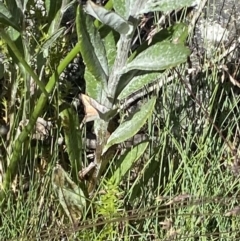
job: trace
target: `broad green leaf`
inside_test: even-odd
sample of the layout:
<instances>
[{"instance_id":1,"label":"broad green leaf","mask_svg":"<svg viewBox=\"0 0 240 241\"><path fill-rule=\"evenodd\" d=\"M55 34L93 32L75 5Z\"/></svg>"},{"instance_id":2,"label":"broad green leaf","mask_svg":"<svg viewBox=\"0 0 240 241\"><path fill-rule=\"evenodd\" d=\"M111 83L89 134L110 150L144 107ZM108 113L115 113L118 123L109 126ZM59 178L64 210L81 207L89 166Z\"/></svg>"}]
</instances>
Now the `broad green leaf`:
<instances>
[{"instance_id":1,"label":"broad green leaf","mask_svg":"<svg viewBox=\"0 0 240 241\"><path fill-rule=\"evenodd\" d=\"M111 182L117 185L120 183L120 182L131 168L136 161L138 161L141 156L145 151L148 145L148 142L144 142L139 144L138 144L128 151L126 155L125 155L121 158L120 163L114 172L110 180L111 180Z\"/></svg>"},{"instance_id":2,"label":"broad green leaf","mask_svg":"<svg viewBox=\"0 0 240 241\"><path fill-rule=\"evenodd\" d=\"M10 12L6 7L3 2L0 2L0 12L2 15L3 13L5 17L9 19L13 17L12 16Z\"/></svg>"},{"instance_id":3,"label":"broad green leaf","mask_svg":"<svg viewBox=\"0 0 240 241\"><path fill-rule=\"evenodd\" d=\"M179 9L185 7L191 6L195 1L196 0L148 0L145 4L144 8L140 10L139 14L140 13L146 13L156 11L168 12L170 11Z\"/></svg>"},{"instance_id":4,"label":"broad green leaf","mask_svg":"<svg viewBox=\"0 0 240 241\"><path fill-rule=\"evenodd\" d=\"M121 75L119 80L117 86L115 94L115 98L117 99L117 98L122 91L128 84L133 78L141 75L145 73L146 73L146 71L136 70L132 70L128 72L123 74L124 75Z\"/></svg>"},{"instance_id":5,"label":"broad green leaf","mask_svg":"<svg viewBox=\"0 0 240 241\"><path fill-rule=\"evenodd\" d=\"M1 25L2 23L4 26L5 27L11 26L12 27L18 31L20 32L20 28L19 27L14 20L14 19L11 14L10 12L1 1L0 3L0 30L4 27L2 26Z\"/></svg>"},{"instance_id":6,"label":"broad green leaf","mask_svg":"<svg viewBox=\"0 0 240 241\"><path fill-rule=\"evenodd\" d=\"M114 145L122 142L130 138L136 134L139 131L146 121L151 115L154 109L155 104L156 100L156 97L151 98L147 103L142 106L140 110L133 115L131 119L127 120L121 124L120 125L111 135L108 140L106 145L103 149L103 153L105 153L108 149L110 147Z\"/></svg>"},{"instance_id":7,"label":"broad green leaf","mask_svg":"<svg viewBox=\"0 0 240 241\"><path fill-rule=\"evenodd\" d=\"M108 59L109 72L111 71L111 67L113 66L116 56L117 50L116 48L118 39L119 39L119 34L111 29L109 26L105 25L100 29L100 34L104 44L106 51L107 61Z\"/></svg>"},{"instance_id":8,"label":"broad green leaf","mask_svg":"<svg viewBox=\"0 0 240 241\"><path fill-rule=\"evenodd\" d=\"M94 75L90 72L88 68L86 67L85 69L84 78L86 82L86 92L90 97L95 99L96 100L100 101L100 99L99 99L104 88L104 87L100 81L97 81L97 80Z\"/></svg>"},{"instance_id":9,"label":"broad green leaf","mask_svg":"<svg viewBox=\"0 0 240 241\"><path fill-rule=\"evenodd\" d=\"M139 14L138 14L143 7L145 6L146 0L138 0L136 5L136 0L128 0L128 5L125 6L128 6L129 12L129 16L135 17L136 19L139 18Z\"/></svg>"},{"instance_id":10,"label":"broad green leaf","mask_svg":"<svg viewBox=\"0 0 240 241\"><path fill-rule=\"evenodd\" d=\"M126 19L128 19L129 14L129 10L128 5L129 0L113 0L113 7L116 12L117 13L122 17Z\"/></svg>"},{"instance_id":11,"label":"broad green leaf","mask_svg":"<svg viewBox=\"0 0 240 241\"><path fill-rule=\"evenodd\" d=\"M60 115L62 120L62 126L63 126L66 148L69 158L71 164L72 172L74 179L74 181L77 181L77 175L78 171L82 169L81 166L81 160L82 156L81 154L82 148L82 144L81 139L82 141L81 132L78 126L80 126L78 117L75 111L74 112L71 106L69 106L61 112L60 111Z\"/></svg>"},{"instance_id":12,"label":"broad green leaf","mask_svg":"<svg viewBox=\"0 0 240 241\"><path fill-rule=\"evenodd\" d=\"M20 36L20 32L13 28L14 27L9 27L6 32L8 34L12 41L17 41ZM21 48L23 48L22 46Z\"/></svg>"},{"instance_id":13,"label":"broad green leaf","mask_svg":"<svg viewBox=\"0 0 240 241\"><path fill-rule=\"evenodd\" d=\"M99 6L95 4L91 1L89 0L87 3L85 8L87 13L97 19L104 24L108 25L116 31L120 33L120 34L129 35L133 32L134 28L132 24L121 17L116 13L112 11L109 11L103 7Z\"/></svg>"},{"instance_id":14,"label":"broad green leaf","mask_svg":"<svg viewBox=\"0 0 240 241\"><path fill-rule=\"evenodd\" d=\"M162 73L158 73L154 72L155 73L149 73L143 74L139 76L134 77L126 86L122 91L118 97L119 100L121 100L127 97L137 91L144 87L144 86L157 80L163 75Z\"/></svg>"},{"instance_id":15,"label":"broad green leaf","mask_svg":"<svg viewBox=\"0 0 240 241\"><path fill-rule=\"evenodd\" d=\"M177 23L179 24L174 25L174 30L173 34L171 38L171 41L176 44L178 43L181 44L185 44L186 41L188 36L188 26L186 24L182 23Z\"/></svg>"},{"instance_id":16,"label":"broad green leaf","mask_svg":"<svg viewBox=\"0 0 240 241\"><path fill-rule=\"evenodd\" d=\"M150 70L155 71L162 70L173 67L177 65L186 61L190 53L190 50L181 44L175 44L167 42L161 42L155 44L139 54L139 55L124 67L120 74L123 74L131 70L135 69L146 70Z\"/></svg>"},{"instance_id":17,"label":"broad green leaf","mask_svg":"<svg viewBox=\"0 0 240 241\"><path fill-rule=\"evenodd\" d=\"M175 44L178 43L185 43L186 40L188 35L188 27L186 24L182 23L178 23L174 25L167 28L164 28L154 35L150 43L147 41L144 42L141 46L137 48L129 58L129 62L139 54L151 46L155 45L157 43L165 41L166 42L171 42Z\"/></svg>"},{"instance_id":18,"label":"broad green leaf","mask_svg":"<svg viewBox=\"0 0 240 241\"><path fill-rule=\"evenodd\" d=\"M106 51L102 40L98 31L95 27L91 18L92 17L87 16L86 19L86 25L89 36L89 40L90 40L92 46L92 50L93 50L106 76L108 76L109 75L108 64L107 60Z\"/></svg>"},{"instance_id":19,"label":"broad green leaf","mask_svg":"<svg viewBox=\"0 0 240 241\"><path fill-rule=\"evenodd\" d=\"M113 4L112 0L109 0L104 6L104 8L108 10L112 10L113 6ZM100 27L104 26L100 21L96 19L94 22L95 26L99 29Z\"/></svg>"},{"instance_id":20,"label":"broad green leaf","mask_svg":"<svg viewBox=\"0 0 240 241\"><path fill-rule=\"evenodd\" d=\"M91 80L95 80L95 85L93 81L91 82L92 88L97 89L100 82L102 87L106 90L108 74L108 64L106 56L106 52L102 41L98 32L94 25L91 17L86 15L82 10L81 6L78 6L77 17L77 22L76 20L78 37L80 48L80 52L88 70L94 78ZM99 101L99 96L95 96L89 95ZM88 90L92 92L94 91Z\"/></svg>"},{"instance_id":21,"label":"broad green leaf","mask_svg":"<svg viewBox=\"0 0 240 241\"><path fill-rule=\"evenodd\" d=\"M84 78L86 82L86 91L87 95L97 102L101 105L106 107L106 109L108 109L112 107L108 105L109 102L107 97L107 93L104 89L104 87L101 82L97 81L95 78L87 68L85 70ZM111 116L111 112L113 111L111 108L110 112L101 114L103 113L99 112L99 116L100 118L105 117L102 119L107 119ZM95 119L94 117L93 121ZM95 108L94 105L93 107ZM108 115L110 114L110 116Z\"/></svg>"}]
</instances>

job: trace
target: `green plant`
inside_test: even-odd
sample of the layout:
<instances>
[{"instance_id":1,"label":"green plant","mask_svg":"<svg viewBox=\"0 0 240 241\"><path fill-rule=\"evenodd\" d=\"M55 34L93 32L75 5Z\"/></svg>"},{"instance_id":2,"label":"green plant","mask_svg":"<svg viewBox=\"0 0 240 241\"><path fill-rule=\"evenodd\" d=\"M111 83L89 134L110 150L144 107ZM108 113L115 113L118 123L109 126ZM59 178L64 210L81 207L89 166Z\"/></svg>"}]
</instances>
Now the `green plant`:
<instances>
[{"instance_id":1,"label":"green plant","mask_svg":"<svg viewBox=\"0 0 240 241\"><path fill-rule=\"evenodd\" d=\"M13 59L14 67L12 71L13 75L17 80L14 87L24 93L22 104L16 113L12 113L11 130L11 140L8 148L9 160L5 163L6 171L1 198L5 199L16 175L19 167L21 168L31 160L31 156L28 152L30 137L39 116L50 116L44 108L53 106L54 118L62 117L58 124L59 129L53 136L57 139L60 129L63 130L66 147L71 167L71 177L75 183L70 180L75 190L75 184L82 186L78 181L77 174L81 170L82 146L81 133L77 114L69 104L64 103L59 88L59 75L80 51L86 67L85 73L86 87L86 93L90 98L82 96L95 110L94 114L86 112L86 122L89 113L94 120L94 131L97 136L97 145L95 159L96 168L90 179L88 190L90 197L94 192L97 183L109 164L112 168L107 177L111 180L105 185L109 188L114 190L146 151L151 152L151 157L144 166L153 168L160 164L153 157L161 159L161 165L167 166L164 159L166 155L170 164L171 159L176 159L171 150L177 149L185 164L189 164L188 148L183 152L184 148L176 137L170 135L172 130L170 120L161 137L160 145L164 146L163 150L151 150L150 142L144 141L134 146L119 157L118 162L114 163L115 146L134 136L147 122L150 127L156 120L151 119L157 100L154 95L129 117L122 116L119 126L115 127L114 117L125 108L123 104L129 97L137 91L154 82L159 82L159 86L165 86L164 77L169 75L171 68L185 62L190 52L185 44L188 33L188 26L183 23L177 23L167 28L160 30L152 39L151 43L144 42L132 52L131 47L142 13L153 11L168 11L190 5L192 1L171 2L167 1L149 1L147 5L143 0L136 5L131 1L109 1L109 6L114 8L115 12L96 5L89 0L85 6L86 14L82 5L78 6L76 20L78 42L59 65L61 59L58 55L63 48L62 44L64 29L59 26L63 11L74 3L67 1L46 1L46 7L49 23L43 22L40 27L41 36L34 41L31 38L31 49L28 48L29 42L25 37L27 32L24 28L18 29L24 25L16 24L12 19L13 14L6 16L7 7L2 5L2 21L8 29L2 29L1 35L4 43L8 45L8 54ZM130 189L128 197L132 204L136 198L141 199L139 189L145 186L147 181L143 180ZM27 126L21 131L20 135L14 131L20 121L25 118L29 119ZM32 79L38 86L39 92L35 92L33 96L27 91ZM179 169L177 174L173 174L172 183L164 182L169 191L182 173ZM102 205L111 205L110 199L114 197L114 193L110 192L102 200ZM27 6L22 6L17 0L18 8L8 5L9 9L19 9L23 13ZM140 173L148 180L151 175L151 170L145 169ZM55 145L54 154L50 164L56 163L58 149ZM109 224L102 232L102 240L113 225ZM39 69L43 69L44 74L35 74ZM53 166L49 165L48 171L51 172ZM23 22L21 13L18 21ZM33 178L36 173L31 168ZM106 215L106 218L111 218L111 213ZM88 15L91 15L99 21L94 20ZM172 146L166 146L172 140ZM172 105L171 112L176 111ZM167 177L168 172L161 176ZM190 139L191 133L190 133L186 142ZM170 91L165 87L164 92ZM105 215L98 210L98 214ZM86 192L84 185L82 189ZM157 186L152 190L157 190ZM114 232L110 233L114 236Z\"/></svg>"},{"instance_id":2,"label":"green plant","mask_svg":"<svg viewBox=\"0 0 240 241\"><path fill-rule=\"evenodd\" d=\"M27 28L27 23L24 15L25 11L29 6L25 0L24 4L17 1L10 1L5 4L1 2L0 4L1 10L0 16L1 24L1 31L0 35L2 39L8 47L9 58L13 58L11 63L12 67L12 76L17 78L12 80L13 86L16 90L22 80L24 88L23 91L25 100L28 100L19 111L20 116L24 119L30 116L29 121L20 134L15 132L15 112L11 113L10 124L11 139L9 143L8 154L8 160L5 174L0 196L2 201L3 200L16 174L18 165L22 166L24 158L20 157L25 155L27 149L24 150L24 145L28 143L29 134L33 131L35 125L38 117L42 114L49 100L51 92L56 88L59 76L78 53L80 48L79 44L76 45L60 63L54 64L54 70L52 71L53 67L51 62L46 67L43 63L48 61L52 54L50 51L53 47L56 48L56 44L58 39L65 29L60 27L60 22L65 10L73 4L73 2L67 1L59 1L56 5L51 1L46 1L47 9L47 16L50 24L43 27L46 34L45 40L43 44L39 46L40 42L36 41L36 39L28 39L26 36L30 35ZM45 85L43 80L34 71L45 70L45 68L51 69L50 77L49 78ZM41 92L40 97L36 90L32 95L29 91L30 86L33 85L32 80L36 83ZM33 60L30 56L34 56ZM14 99L9 100L14 102ZM34 102L33 100L37 98Z\"/></svg>"},{"instance_id":3,"label":"green plant","mask_svg":"<svg viewBox=\"0 0 240 241\"><path fill-rule=\"evenodd\" d=\"M113 117L120 111L121 105L129 96L146 85L155 81L160 81L163 76L167 74L169 69L185 62L190 52L184 45L187 35L187 26L181 23L167 29L162 30L154 36L150 45L143 43L131 54L131 44L142 13L153 11L162 11L164 12L190 5L193 1L182 1L171 3L164 1L159 2L151 1L148 4L144 1L140 1L136 4L130 1L113 1L113 7L115 12L107 10L103 7L96 5L91 1L87 1L85 8L85 14L82 5L78 6L76 21L80 51L86 66L85 74L86 88L86 92L89 97L86 101L97 111L92 116L86 107L86 122L89 115L95 119L94 124L94 131L97 137L97 143L95 161L96 167L91 177L91 184L88 189L90 195L94 190L95 186L101 175L106 165L112 158L114 154L114 145L125 141L133 136L141 129L153 112L156 99L154 96L130 117L124 121L116 128L112 128ZM136 155L129 155L118 170L128 169L122 175L114 178L119 182L124 175L131 167L128 163L132 164L139 158L146 148L145 143L143 148L136 147L133 151ZM96 27L93 20L89 15L91 15L96 19L104 24Z\"/></svg>"}]
</instances>

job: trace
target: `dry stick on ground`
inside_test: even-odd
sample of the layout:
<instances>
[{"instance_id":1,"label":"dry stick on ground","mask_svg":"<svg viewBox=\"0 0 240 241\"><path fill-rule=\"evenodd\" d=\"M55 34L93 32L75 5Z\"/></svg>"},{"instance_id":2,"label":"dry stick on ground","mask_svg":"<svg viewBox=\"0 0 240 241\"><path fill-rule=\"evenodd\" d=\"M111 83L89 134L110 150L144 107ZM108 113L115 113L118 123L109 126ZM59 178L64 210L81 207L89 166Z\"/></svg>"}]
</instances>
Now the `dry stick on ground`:
<instances>
[{"instance_id":1,"label":"dry stick on ground","mask_svg":"<svg viewBox=\"0 0 240 241\"><path fill-rule=\"evenodd\" d=\"M199 18L202 13L205 6L208 0L205 0L201 1L198 7L198 9L194 14L192 18L191 22L188 28L188 33L191 34L193 33L191 32L193 32L197 22Z\"/></svg>"}]
</instances>

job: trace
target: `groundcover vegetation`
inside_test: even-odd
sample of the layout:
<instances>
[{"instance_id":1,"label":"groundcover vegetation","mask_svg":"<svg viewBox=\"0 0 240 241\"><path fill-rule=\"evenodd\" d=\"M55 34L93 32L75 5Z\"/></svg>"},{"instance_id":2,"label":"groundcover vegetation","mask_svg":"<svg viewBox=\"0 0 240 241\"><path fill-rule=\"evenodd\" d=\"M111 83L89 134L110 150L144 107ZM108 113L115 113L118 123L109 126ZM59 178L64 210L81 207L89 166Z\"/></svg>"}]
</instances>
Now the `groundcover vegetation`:
<instances>
[{"instance_id":1,"label":"groundcover vegetation","mask_svg":"<svg viewBox=\"0 0 240 241\"><path fill-rule=\"evenodd\" d=\"M216 24L209 16L216 16L211 7L212 1L170 0L120 0L96 1L44 0L8 0L0 2L0 194L0 240L236 240L240 239L239 200L239 154L238 150L239 136L239 75L238 50L239 40L237 27L233 23L233 10L239 7L236 2L225 27ZM229 34L234 25L236 34Z\"/></svg>"}]
</instances>

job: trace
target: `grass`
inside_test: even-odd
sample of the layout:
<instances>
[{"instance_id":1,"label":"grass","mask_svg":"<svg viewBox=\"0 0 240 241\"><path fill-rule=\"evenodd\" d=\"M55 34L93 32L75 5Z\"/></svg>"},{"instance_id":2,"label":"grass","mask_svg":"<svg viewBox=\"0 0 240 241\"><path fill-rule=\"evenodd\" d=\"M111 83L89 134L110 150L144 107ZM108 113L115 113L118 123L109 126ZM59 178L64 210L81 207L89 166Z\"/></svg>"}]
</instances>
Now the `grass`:
<instances>
[{"instance_id":1,"label":"grass","mask_svg":"<svg viewBox=\"0 0 240 241\"><path fill-rule=\"evenodd\" d=\"M55 126L51 129L50 138L47 142L38 140L25 142L19 150L23 164L18 163L17 175L12 184L12 191L5 193L6 201L1 210L0 237L4 240L57 240L61 237L66 237L70 240L199 240L240 240L240 234L239 228L240 222L236 212L240 200L239 191L239 179L233 174L238 172L237 168L239 128L239 104L238 89L229 82L223 82L219 81L223 74L216 61L211 68L201 69L199 76L191 84L191 90L187 89L188 83L184 68L173 69L171 74L176 76L173 81L154 91L153 95L157 95L158 99L154 113L142 130L149 138L147 150L125 177L119 186L115 186L108 178L113 170L112 166L119 161L117 156L113 159L102 178L95 196L89 202L88 215L83 217L80 226L73 226L63 211L58 199L54 194L51 181L52 171L58 162L70 173L71 169L66 151L58 142L63 127L58 116L59 109L52 106L58 106L62 100L60 87L55 88L54 93L51 97L51 109L45 108L43 116L50 116L56 118ZM1 148L6 153L0 157L1 162L8 160L8 152L15 147L11 145L17 134L21 117L27 114L22 111L28 108L29 100L21 97L21 92L25 89L20 85L21 79L18 74L15 79L9 79L9 86L13 80L11 94L17 92L15 98L7 96L11 101L15 100L19 105L10 111L5 101L1 107L13 124L8 142L4 136L0 137L2 142ZM213 61L203 57L204 66ZM83 166L87 165L87 157L83 155ZM83 129L82 136L87 131ZM222 63L227 60L223 58Z\"/></svg>"}]
</instances>

